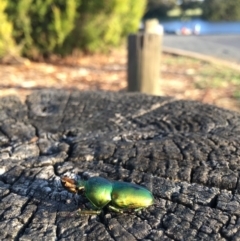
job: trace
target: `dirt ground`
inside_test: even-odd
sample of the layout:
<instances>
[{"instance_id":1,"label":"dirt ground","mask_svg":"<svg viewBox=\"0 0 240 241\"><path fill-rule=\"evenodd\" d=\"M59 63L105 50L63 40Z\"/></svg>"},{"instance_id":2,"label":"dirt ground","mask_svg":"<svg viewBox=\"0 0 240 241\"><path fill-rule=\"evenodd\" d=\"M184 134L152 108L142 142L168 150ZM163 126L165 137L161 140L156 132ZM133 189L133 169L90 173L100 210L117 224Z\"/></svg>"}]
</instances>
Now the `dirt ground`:
<instances>
[{"instance_id":1,"label":"dirt ground","mask_svg":"<svg viewBox=\"0 0 240 241\"><path fill-rule=\"evenodd\" d=\"M44 63L25 61L21 64L4 65L0 65L0 97L8 95L18 95L23 102L27 95L36 89L46 88L91 90L126 91L127 83L126 79L127 61L127 54L125 50L115 51L110 54L106 55L76 56L54 61L50 63ZM178 99L186 99L197 100L205 103L214 104L221 107L233 110L240 111L240 102L231 97L232 90L231 86L227 86L213 89L209 88L196 88L196 72L201 68L201 64L193 62L178 64L170 64L172 58L177 58L177 56L172 56L163 54L162 58L161 77L160 83L161 87L161 95L166 96L172 96Z\"/></svg>"}]
</instances>

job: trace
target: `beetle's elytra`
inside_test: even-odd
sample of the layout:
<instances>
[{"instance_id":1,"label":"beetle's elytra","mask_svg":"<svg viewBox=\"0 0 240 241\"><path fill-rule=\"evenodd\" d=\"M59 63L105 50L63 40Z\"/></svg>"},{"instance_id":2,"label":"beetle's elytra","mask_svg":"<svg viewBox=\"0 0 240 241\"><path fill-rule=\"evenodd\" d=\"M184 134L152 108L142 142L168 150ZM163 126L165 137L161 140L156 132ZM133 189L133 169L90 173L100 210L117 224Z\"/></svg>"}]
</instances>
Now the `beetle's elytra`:
<instances>
[{"instance_id":1,"label":"beetle's elytra","mask_svg":"<svg viewBox=\"0 0 240 241\"><path fill-rule=\"evenodd\" d=\"M154 200L153 196L151 192L145 188L139 185L131 183L126 182L116 181L112 182L104 178L100 177L94 177L90 178L86 181L82 180L78 182L65 176L61 180L63 186L69 191L75 193L82 190L87 198L93 206L94 210L84 210L80 211L80 214L100 214L103 207L108 206L108 208L114 211L122 213L129 210L137 211L141 209L145 208L153 204Z\"/></svg>"}]
</instances>

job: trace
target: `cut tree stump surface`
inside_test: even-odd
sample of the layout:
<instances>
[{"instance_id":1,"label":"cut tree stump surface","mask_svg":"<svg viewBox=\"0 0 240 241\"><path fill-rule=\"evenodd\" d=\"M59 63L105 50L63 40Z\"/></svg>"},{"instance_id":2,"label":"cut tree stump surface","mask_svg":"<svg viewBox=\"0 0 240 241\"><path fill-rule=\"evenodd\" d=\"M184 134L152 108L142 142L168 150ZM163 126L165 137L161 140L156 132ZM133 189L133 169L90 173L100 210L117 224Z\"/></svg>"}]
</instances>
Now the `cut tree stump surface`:
<instances>
[{"instance_id":1,"label":"cut tree stump surface","mask_svg":"<svg viewBox=\"0 0 240 241\"><path fill-rule=\"evenodd\" d=\"M240 114L197 102L181 101L166 97L156 97L135 93L88 92L49 90L40 90L30 95L24 104L15 96L0 98L0 240L147 240L240 240L240 185L239 181L240 161ZM60 177L66 175L73 178L80 178L92 176L101 176L109 179L136 183L145 186L153 192L155 204L141 211L121 214L112 212L106 208L99 216L78 216L77 210L88 206L88 200L82 196L69 193L60 185Z\"/></svg>"}]
</instances>

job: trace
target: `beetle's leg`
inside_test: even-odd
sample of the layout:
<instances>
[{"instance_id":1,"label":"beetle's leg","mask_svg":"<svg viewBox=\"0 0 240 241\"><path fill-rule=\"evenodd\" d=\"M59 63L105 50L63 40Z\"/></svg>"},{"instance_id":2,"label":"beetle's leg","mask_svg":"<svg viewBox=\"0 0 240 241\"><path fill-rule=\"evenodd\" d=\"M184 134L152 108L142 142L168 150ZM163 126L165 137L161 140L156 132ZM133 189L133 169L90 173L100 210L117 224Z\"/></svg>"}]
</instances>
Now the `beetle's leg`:
<instances>
[{"instance_id":1,"label":"beetle's leg","mask_svg":"<svg viewBox=\"0 0 240 241\"><path fill-rule=\"evenodd\" d=\"M108 208L113 211L121 213L124 213L124 211L136 212L143 209L144 208L146 207L141 207L134 209L120 209L116 207L109 205L108 204Z\"/></svg>"},{"instance_id":2,"label":"beetle's leg","mask_svg":"<svg viewBox=\"0 0 240 241\"><path fill-rule=\"evenodd\" d=\"M79 215L98 215L103 211L100 209L98 209L91 204L90 202L89 204L91 205L86 205L89 206L88 209L79 209L78 212Z\"/></svg>"},{"instance_id":3,"label":"beetle's leg","mask_svg":"<svg viewBox=\"0 0 240 241\"><path fill-rule=\"evenodd\" d=\"M113 211L120 213L123 213L123 210L110 205L108 205L108 208Z\"/></svg>"},{"instance_id":4,"label":"beetle's leg","mask_svg":"<svg viewBox=\"0 0 240 241\"><path fill-rule=\"evenodd\" d=\"M120 213L124 213L124 211L128 212L128 211L132 212L136 212L143 209L145 207L141 207L134 209L124 209L126 210L120 209L119 208L109 205L108 204L108 208L113 211Z\"/></svg>"},{"instance_id":5,"label":"beetle's leg","mask_svg":"<svg viewBox=\"0 0 240 241\"><path fill-rule=\"evenodd\" d=\"M143 207L141 207L133 210L136 212L143 209Z\"/></svg>"},{"instance_id":6,"label":"beetle's leg","mask_svg":"<svg viewBox=\"0 0 240 241\"><path fill-rule=\"evenodd\" d=\"M79 210L78 213L80 216L83 215L99 215L101 212L101 210Z\"/></svg>"}]
</instances>

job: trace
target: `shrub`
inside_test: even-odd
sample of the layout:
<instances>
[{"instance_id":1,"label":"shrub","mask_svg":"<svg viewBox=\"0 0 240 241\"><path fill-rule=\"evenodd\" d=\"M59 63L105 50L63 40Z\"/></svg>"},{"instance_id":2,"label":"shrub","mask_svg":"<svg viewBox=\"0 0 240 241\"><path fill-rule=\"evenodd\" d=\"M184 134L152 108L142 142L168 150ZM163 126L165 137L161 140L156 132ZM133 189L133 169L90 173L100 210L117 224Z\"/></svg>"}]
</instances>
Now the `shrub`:
<instances>
[{"instance_id":1,"label":"shrub","mask_svg":"<svg viewBox=\"0 0 240 241\"><path fill-rule=\"evenodd\" d=\"M7 4L7 0L1 0L0 3L0 45L0 58L1 58L7 55L17 55L17 49L16 45L12 36L13 31L13 27L11 23L7 18L5 11Z\"/></svg>"},{"instance_id":2,"label":"shrub","mask_svg":"<svg viewBox=\"0 0 240 241\"><path fill-rule=\"evenodd\" d=\"M239 21L240 19L240 0L205 0L203 3L203 18L213 21Z\"/></svg>"},{"instance_id":3,"label":"shrub","mask_svg":"<svg viewBox=\"0 0 240 241\"><path fill-rule=\"evenodd\" d=\"M89 52L100 52L105 51L112 47L119 45L124 37L129 33L137 30L146 5L146 0L100 0L44 0L20 0L16 1L8 1L7 11L10 20L13 24L14 30L14 37L17 43L23 47L22 51L24 55L32 58L47 57L52 54L66 55L72 53L73 50L78 49Z\"/></svg>"},{"instance_id":4,"label":"shrub","mask_svg":"<svg viewBox=\"0 0 240 241\"><path fill-rule=\"evenodd\" d=\"M46 1L38 0L19 0L16 2L9 1L7 11L14 26L14 36L17 42L23 46L23 54L30 57L48 56L53 53L58 53L60 49L64 52L61 48L66 38L74 28L77 14L77 9L80 3L80 0L44 0Z\"/></svg>"},{"instance_id":5,"label":"shrub","mask_svg":"<svg viewBox=\"0 0 240 241\"><path fill-rule=\"evenodd\" d=\"M80 7L80 16L77 22L75 36L80 41L76 42L77 47L85 51L94 52L105 51L112 47L117 46L121 43L122 39L132 32L135 32L138 28L145 9L146 4L146 0L105 0L103 1L90 0L86 1L83 1Z\"/></svg>"}]
</instances>

